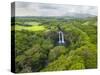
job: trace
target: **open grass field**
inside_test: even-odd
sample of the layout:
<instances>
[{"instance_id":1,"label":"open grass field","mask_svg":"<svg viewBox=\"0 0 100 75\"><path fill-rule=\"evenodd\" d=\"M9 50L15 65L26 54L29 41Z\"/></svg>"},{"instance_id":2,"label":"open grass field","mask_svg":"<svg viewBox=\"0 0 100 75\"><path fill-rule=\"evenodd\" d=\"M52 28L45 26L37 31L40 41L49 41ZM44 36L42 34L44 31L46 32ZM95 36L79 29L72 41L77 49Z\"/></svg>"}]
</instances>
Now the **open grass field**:
<instances>
[{"instance_id":1,"label":"open grass field","mask_svg":"<svg viewBox=\"0 0 100 75\"><path fill-rule=\"evenodd\" d=\"M35 31L43 31L47 29L43 26L36 25L28 26L24 26L16 25L15 28L15 30L22 30Z\"/></svg>"}]
</instances>

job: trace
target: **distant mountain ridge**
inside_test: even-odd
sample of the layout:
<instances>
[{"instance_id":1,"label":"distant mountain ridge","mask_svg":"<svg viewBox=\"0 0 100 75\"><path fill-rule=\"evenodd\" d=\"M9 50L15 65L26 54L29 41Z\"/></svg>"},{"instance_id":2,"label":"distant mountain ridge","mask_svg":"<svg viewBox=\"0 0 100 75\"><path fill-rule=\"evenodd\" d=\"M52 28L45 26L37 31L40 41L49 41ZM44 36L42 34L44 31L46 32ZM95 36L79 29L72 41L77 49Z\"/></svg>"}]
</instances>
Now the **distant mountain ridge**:
<instances>
[{"instance_id":1,"label":"distant mountain ridge","mask_svg":"<svg viewBox=\"0 0 100 75\"><path fill-rule=\"evenodd\" d=\"M28 17L26 18L37 17L43 17L47 18L51 17L52 19L52 17L59 18L64 18L68 19L77 18L82 18L95 17L96 15L87 14L75 13L69 13L67 14L63 15L65 16L16 16L14 17L19 17L23 18Z\"/></svg>"}]
</instances>

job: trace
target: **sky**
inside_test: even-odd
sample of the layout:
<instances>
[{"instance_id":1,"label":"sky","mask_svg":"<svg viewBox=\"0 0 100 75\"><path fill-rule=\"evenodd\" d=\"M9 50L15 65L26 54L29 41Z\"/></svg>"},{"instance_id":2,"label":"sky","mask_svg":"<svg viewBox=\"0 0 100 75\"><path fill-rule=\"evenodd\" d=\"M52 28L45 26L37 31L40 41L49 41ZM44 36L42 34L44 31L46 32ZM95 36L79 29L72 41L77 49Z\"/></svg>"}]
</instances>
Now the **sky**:
<instances>
[{"instance_id":1,"label":"sky","mask_svg":"<svg viewBox=\"0 0 100 75\"><path fill-rule=\"evenodd\" d=\"M38 3L24 2L16 2L15 5L15 16L69 16L70 15L71 16L77 14L86 14L93 15L97 16L97 7L95 6L89 6L75 5L60 4L52 4L42 3Z\"/></svg>"}]
</instances>

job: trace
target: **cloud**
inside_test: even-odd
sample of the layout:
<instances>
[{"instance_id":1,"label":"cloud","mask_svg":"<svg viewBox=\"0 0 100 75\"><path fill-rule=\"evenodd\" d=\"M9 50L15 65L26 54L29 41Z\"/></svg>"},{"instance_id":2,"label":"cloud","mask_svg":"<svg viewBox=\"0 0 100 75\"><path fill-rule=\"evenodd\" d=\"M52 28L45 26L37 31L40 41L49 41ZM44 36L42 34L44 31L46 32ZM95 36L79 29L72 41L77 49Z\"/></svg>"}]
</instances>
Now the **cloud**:
<instances>
[{"instance_id":1,"label":"cloud","mask_svg":"<svg viewBox=\"0 0 100 75\"><path fill-rule=\"evenodd\" d=\"M77 14L76 13L80 14L84 14L97 15L97 7L93 6L88 6L74 5L67 5L63 4L65 5L59 4L53 4L39 3L24 2L16 2L16 7L15 5L16 12L16 16L62 16L66 15L66 16L70 14L75 14L73 13Z\"/></svg>"}]
</instances>

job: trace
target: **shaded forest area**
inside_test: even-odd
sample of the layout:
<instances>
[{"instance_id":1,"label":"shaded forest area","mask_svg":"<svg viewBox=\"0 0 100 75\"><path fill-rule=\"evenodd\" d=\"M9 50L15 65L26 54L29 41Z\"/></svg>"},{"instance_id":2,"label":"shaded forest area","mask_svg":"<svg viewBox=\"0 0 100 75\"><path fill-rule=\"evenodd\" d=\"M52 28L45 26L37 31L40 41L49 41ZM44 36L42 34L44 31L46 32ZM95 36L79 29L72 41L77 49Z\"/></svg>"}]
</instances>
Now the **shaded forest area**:
<instances>
[{"instance_id":1,"label":"shaded forest area","mask_svg":"<svg viewBox=\"0 0 100 75\"><path fill-rule=\"evenodd\" d=\"M97 68L97 17L79 18L67 19L67 17L19 17L15 18L15 34L13 34L14 28L14 24L12 19L12 35L15 35L15 43L16 57L15 62L16 60L16 72L28 72L53 71L59 71L70 70L89 69ZM60 28L64 34L64 39L66 43L64 45L60 45L58 44L59 34L58 36L59 26Z\"/></svg>"}]
</instances>

